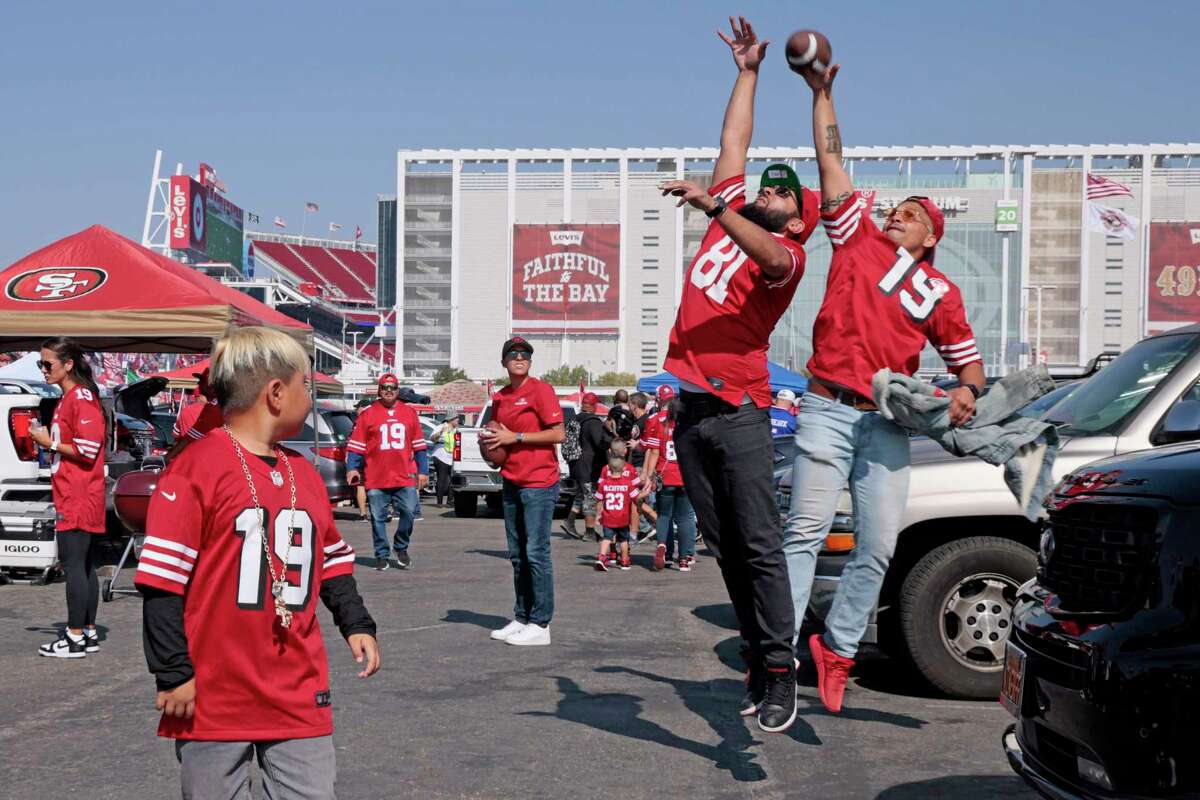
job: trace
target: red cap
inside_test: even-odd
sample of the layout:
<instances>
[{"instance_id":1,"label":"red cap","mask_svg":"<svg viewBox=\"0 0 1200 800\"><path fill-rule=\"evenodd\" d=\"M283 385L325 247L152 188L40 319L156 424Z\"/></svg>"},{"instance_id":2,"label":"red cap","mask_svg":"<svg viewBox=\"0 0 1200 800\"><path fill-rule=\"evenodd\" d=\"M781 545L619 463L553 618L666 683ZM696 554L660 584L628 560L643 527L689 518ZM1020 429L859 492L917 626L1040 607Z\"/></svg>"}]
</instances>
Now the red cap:
<instances>
[{"instance_id":1,"label":"red cap","mask_svg":"<svg viewBox=\"0 0 1200 800\"><path fill-rule=\"evenodd\" d=\"M599 400L598 396L592 392L585 392L580 399L581 405L589 405L594 406L598 404Z\"/></svg>"},{"instance_id":2,"label":"red cap","mask_svg":"<svg viewBox=\"0 0 1200 800\"><path fill-rule=\"evenodd\" d=\"M944 232L944 214L930 198L921 196L910 196L901 202L913 201L921 205L931 219L933 226L932 234L940 242ZM929 263L933 263L934 257L936 246L929 248L925 255L924 260Z\"/></svg>"},{"instance_id":3,"label":"red cap","mask_svg":"<svg viewBox=\"0 0 1200 800\"><path fill-rule=\"evenodd\" d=\"M814 192L806 187L801 188L801 218L804 224L804 230L801 234L800 240L803 245L809 238L820 226L820 197Z\"/></svg>"},{"instance_id":4,"label":"red cap","mask_svg":"<svg viewBox=\"0 0 1200 800\"><path fill-rule=\"evenodd\" d=\"M386 373L381 375L378 381L379 385L389 384L394 385L398 385L398 378L392 373Z\"/></svg>"},{"instance_id":5,"label":"red cap","mask_svg":"<svg viewBox=\"0 0 1200 800\"><path fill-rule=\"evenodd\" d=\"M676 395L673 389L669 384L664 384L657 387L656 394L657 398L660 403L664 403L669 401Z\"/></svg>"}]
</instances>

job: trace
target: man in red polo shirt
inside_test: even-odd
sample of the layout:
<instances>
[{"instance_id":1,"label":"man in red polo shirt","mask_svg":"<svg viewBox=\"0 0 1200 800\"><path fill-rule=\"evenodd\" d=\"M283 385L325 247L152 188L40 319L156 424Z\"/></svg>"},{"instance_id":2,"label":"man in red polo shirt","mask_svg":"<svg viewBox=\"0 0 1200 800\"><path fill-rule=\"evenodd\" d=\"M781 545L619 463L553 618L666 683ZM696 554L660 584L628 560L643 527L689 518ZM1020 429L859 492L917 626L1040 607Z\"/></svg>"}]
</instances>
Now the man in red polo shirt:
<instances>
[{"instance_id":1,"label":"man in red polo shirt","mask_svg":"<svg viewBox=\"0 0 1200 800\"><path fill-rule=\"evenodd\" d=\"M932 343L961 384L951 391L951 422L962 425L972 417L975 400L984 385L982 361L957 287L933 266L935 248L944 231L943 213L926 197L910 197L891 210L881 231L870 218L870 199L855 190L843 166L841 138L830 95L837 65L823 75L805 74L813 93L813 129L822 190L821 216L834 250L824 298L813 327L813 354L807 365L812 377L797 416L796 452L785 546L797 623L805 617L818 553L831 525L840 493L849 482L854 508L856 542L827 615L825 635L813 635L808 643L816 665L821 699L830 712L840 712L846 679L879 594L896 543L907 497L910 459L908 432L880 416L871 399L871 377L881 368L913 375L926 342Z\"/></svg>"},{"instance_id":2,"label":"man in red polo shirt","mask_svg":"<svg viewBox=\"0 0 1200 800\"><path fill-rule=\"evenodd\" d=\"M753 125L753 106L758 70L767 49L744 18L733 24L732 36L720 36L730 48L738 74L726 111L712 185L708 191L689 181L667 181L662 189L701 210L712 220L687 274L664 368L680 380L681 413L673 436L680 468L706 544L715 555L738 619L748 671L742 714L757 714L761 730L781 732L793 724L796 713L792 603L773 488L772 442L767 410L771 400L767 364L770 333L790 304L805 267L804 242L817 224L816 198L801 186L791 166L776 163L765 168L754 203L746 202L745 169Z\"/></svg>"}]
</instances>

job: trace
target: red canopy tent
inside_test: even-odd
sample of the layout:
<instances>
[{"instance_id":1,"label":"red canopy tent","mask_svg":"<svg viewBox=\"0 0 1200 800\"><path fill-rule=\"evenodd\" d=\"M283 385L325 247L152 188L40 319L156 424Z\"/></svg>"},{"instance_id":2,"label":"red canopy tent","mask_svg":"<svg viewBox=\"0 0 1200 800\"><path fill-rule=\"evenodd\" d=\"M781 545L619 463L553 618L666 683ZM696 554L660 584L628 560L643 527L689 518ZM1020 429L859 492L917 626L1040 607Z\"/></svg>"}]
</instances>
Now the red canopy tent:
<instances>
[{"instance_id":1,"label":"red canopy tent","mask_svg":"<svg viewBox=\"0 0 1200 800\"><path fill-rule=\"evenodd\" d=\"M158 254L102 226L95 225L26 256L0 273L0 344L11 350L36 350L44 338L56 335L72 336L88 350L123 352L209 352L214 341L235 327L259 325L277 329L296 337L310 352L312 327L289 317L174 260Z\"/></svg>"},{"instance_id":2,"label":"red canopy tent","mask_svg":"<svg viewBox=\"0 0 1200 800\"><path fill-rule=\"evenodd\" d=\"M210 359L205 359L194 364L176 369L159 373L147 377L156 377L168 379L167 388L174 389L178 388L189 389L195 388L198 384L197 374L202 372L210 366ZM333 377L314 370L312 374L318 392L328 394L341 394L344 388L342 383Z\"/></svg>"}]
</instances>

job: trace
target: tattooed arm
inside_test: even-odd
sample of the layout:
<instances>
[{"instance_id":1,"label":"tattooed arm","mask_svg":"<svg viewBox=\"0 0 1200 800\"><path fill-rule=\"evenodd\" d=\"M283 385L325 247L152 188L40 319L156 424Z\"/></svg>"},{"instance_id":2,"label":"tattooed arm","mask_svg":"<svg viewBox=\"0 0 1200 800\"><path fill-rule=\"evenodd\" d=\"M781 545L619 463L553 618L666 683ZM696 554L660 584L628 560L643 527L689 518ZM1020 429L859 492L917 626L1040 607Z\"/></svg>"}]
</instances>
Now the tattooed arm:
<instances>
[{"instance_id":1,"label":"tattooed arm","mask_svg":"<svg viewBox=\"0 0 1200 800\"><path fill-rule=\"evenodd\" d=\"M835 65L822 75L816 75L810 71L805 73L805 78L813 92L813 128L814 142L820 178L822 199L821 211L832 211L842 204L854 190L850 177L844 168L842 156L842 141L832 101L832 83L841 65Z\"/></svg>"}]
</instances>

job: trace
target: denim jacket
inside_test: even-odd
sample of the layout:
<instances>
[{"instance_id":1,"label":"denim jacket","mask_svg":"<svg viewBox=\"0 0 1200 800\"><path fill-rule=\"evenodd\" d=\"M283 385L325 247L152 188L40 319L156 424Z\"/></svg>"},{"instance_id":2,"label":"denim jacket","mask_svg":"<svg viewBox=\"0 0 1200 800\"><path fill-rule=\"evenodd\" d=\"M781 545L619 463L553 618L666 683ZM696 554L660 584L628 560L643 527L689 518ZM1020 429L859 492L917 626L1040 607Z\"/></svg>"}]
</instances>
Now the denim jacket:
<instances>
[{"instance_id":1,"label":"denim jacket","mask_svg":"<svg viewBox=\"0 0 1200 800\"><path fill-rule=\"evenodd\" d=\"M916 378L882 369L872 379L873 396L881 415L911 432L928 436L956 456L975 456L993 465L1004 465L1005 481L1028 519L1035 520L1040 512L1042 498L1052 485L1051 469L1059 446L1058 434L1054 426L1041 420L1019 416L1016 411L1056 387L1043 364L1008 375L993 385L976 401L974 417L964 426L951 427L949 413L950 398L945 391Z\"/></svg>"}]
</instances>

